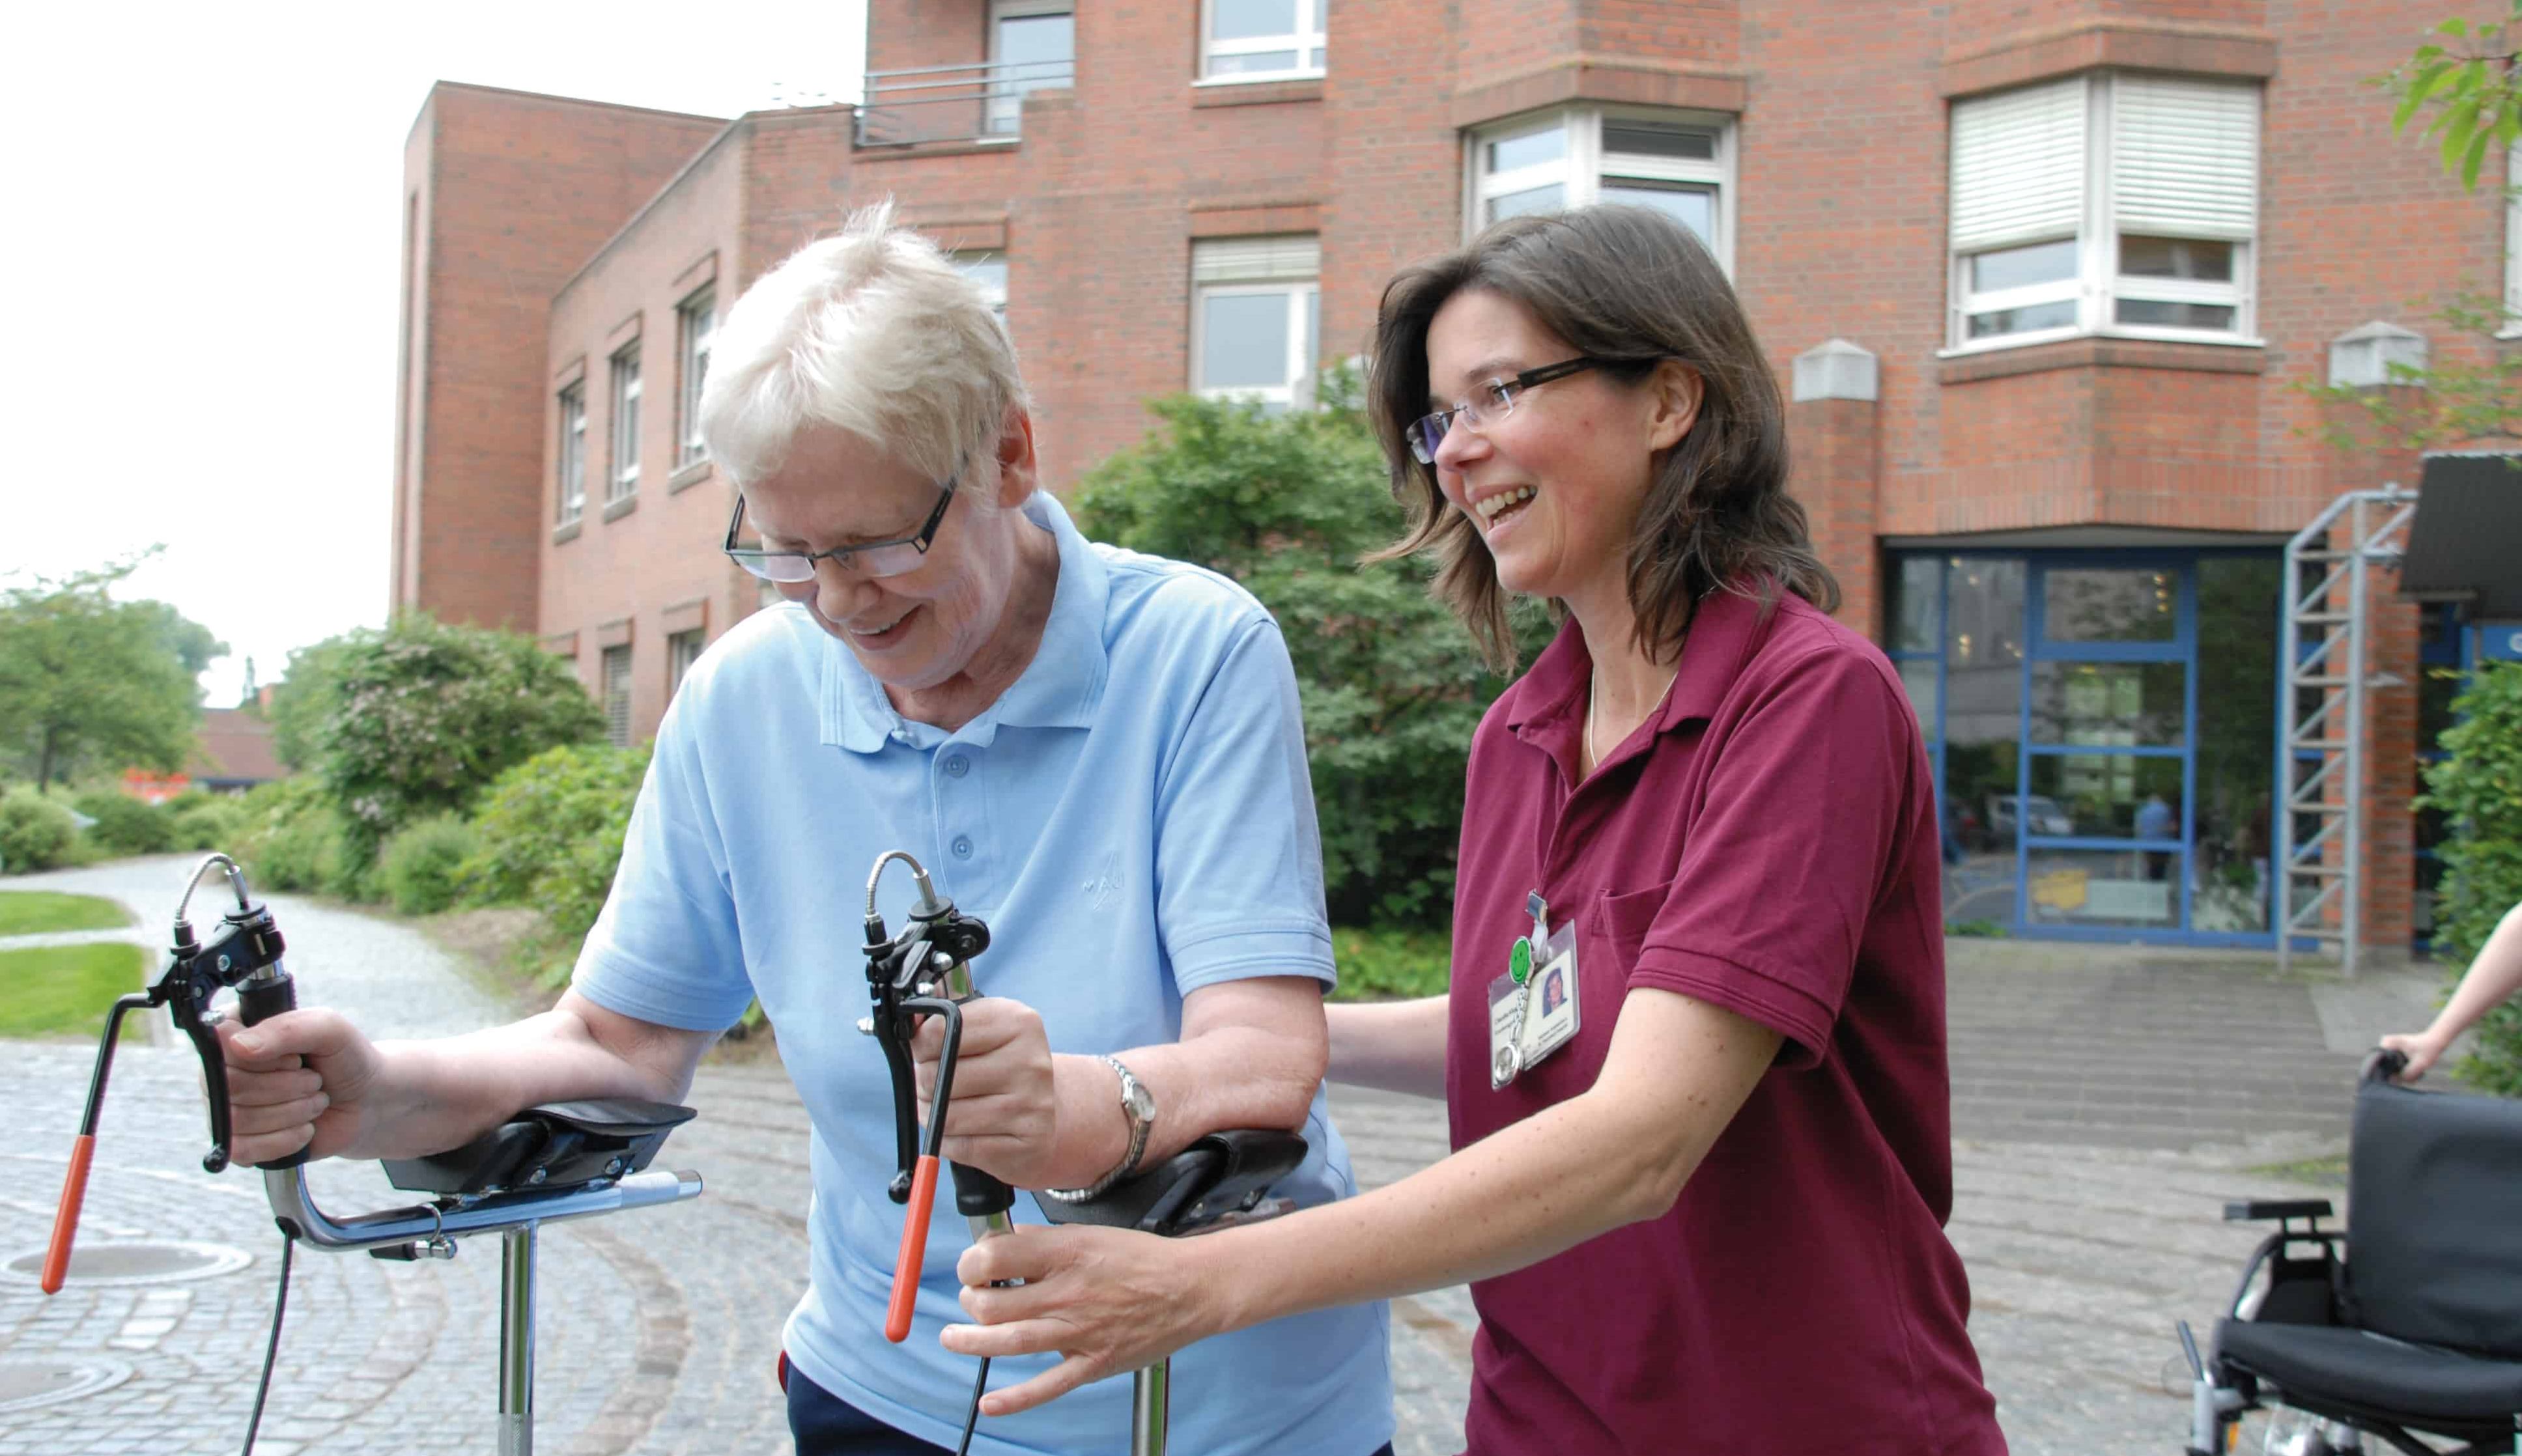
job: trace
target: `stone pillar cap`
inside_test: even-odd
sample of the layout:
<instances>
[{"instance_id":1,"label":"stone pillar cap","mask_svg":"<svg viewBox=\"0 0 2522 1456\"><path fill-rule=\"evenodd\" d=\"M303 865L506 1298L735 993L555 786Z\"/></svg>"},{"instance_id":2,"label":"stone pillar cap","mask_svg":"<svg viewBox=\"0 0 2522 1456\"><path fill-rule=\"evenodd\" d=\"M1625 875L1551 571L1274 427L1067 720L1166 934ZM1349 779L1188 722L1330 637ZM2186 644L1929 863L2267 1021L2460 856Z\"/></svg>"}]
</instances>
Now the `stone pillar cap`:
<instances>
[{"instance_id":1,"label":"stone pillar cap","mask_svg":"<svg viewBox=\"0 0 2522 1456\"><path fill-rule=\"evenodd\" d=\"M1834 337L1797 355L1793 363L1792 398L1796 402L1827 399L1877 400L1879 396L1879 362L1876 354L1845 339Z\"/></svg>"}]
</instances>

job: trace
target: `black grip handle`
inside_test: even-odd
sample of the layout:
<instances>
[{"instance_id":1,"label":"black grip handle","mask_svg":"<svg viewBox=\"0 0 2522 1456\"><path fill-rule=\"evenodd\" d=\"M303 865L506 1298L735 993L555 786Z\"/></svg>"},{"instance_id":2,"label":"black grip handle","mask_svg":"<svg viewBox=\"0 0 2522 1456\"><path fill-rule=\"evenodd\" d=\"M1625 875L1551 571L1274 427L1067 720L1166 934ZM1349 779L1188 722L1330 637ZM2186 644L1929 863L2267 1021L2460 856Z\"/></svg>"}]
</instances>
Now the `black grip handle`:
<instances>
[{"instance_id":1,"label":"black grip handle","mask_svg":"<svg viewBox=\"0 0 2522 1456\"><path fill-rule=\"evenodd\" d=\"M243 1025L252 1026L271 1018L296 1009L295 979L283 971L273 978L250 980L238 987L239 1015ZM310 1160L307 1150L303 1149L282 1159L256 1164L257 1168L269 1170L284 1169L301 1165Z\"/></svg>"},{"instance_id":2,"label":"black grip handle","mask_svg":"<svg viewBox=\"0 0 2522 1456\"><path fill-rule=\"evenodd\" d=\"M957 1212L968 1218L1004 1213L1013 1206L1014 1192L1008 1185L984 1171L958 1163L949 1163L955 1186Z\"/></svg>"}]
</instances>

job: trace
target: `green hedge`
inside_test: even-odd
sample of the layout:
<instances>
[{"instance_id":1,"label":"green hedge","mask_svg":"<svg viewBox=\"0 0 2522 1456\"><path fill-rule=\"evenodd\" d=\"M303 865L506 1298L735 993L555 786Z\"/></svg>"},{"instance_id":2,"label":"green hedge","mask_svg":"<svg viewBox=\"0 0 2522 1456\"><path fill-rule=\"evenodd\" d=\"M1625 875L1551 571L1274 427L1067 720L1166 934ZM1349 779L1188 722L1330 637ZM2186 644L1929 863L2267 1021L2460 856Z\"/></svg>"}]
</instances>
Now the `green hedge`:
<instances>
[{"instance_id":1,"label":"green hedge","mask_svg":"<svg viewBox=\"0 0 2522 1456\"><path fill-rule=\"evenodd\" d=\"M132 855L164 852L175 847L173 833L174 814L168 808L138 799L116 789L98 788L76 796L71 807L97 821L84 832L97 847L110 855Z\"/></svg>"},{"instance_id":2,"label":"green hedge","mask_svg":"<svg viewBox=\"0 0 2522 1456\"><path fill-rule=\"evenodd\" d=\"M77 826L69 808L28 789L20 788L0 796L0 873L21 874L55 868L71 861L76 851Z\"/></svg>"},{"instance_id":3,"label":"green hedge","mask_svg":"<svg viewBox=\"0 0 2522 1456\"><path fill-rule=\"evenodd\" d=\"M2505 912L2522 901L2522 664L2483 662L2452 705L2456 721L2439 737L2446 757L2427 769L2427 792L2419 804L2441 810L2452 835L2439 849L2446 870L2437 908L2436 945L2447 959L2465 969ZM2522 1095L2522 1007L2509 1002L2479 1024L2478 1052L2459 1069L2465 1080L2504 1095Z\"/></svg>"}]
</instances>

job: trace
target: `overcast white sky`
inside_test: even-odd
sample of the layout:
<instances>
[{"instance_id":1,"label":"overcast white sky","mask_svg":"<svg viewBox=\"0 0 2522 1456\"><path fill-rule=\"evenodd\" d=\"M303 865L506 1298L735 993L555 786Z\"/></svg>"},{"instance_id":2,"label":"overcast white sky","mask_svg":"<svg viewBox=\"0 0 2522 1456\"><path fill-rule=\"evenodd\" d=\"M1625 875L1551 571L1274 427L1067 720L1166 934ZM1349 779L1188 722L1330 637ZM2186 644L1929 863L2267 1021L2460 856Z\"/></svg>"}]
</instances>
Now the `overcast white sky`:
<instances>
[{"instance_id":1,"label":"overcast white sky","mask_svg":"<svg viewBox=\"0 0 2522 1456\"><path fill-rule=\"evenodd\" d=\"M17 432L0 487L0 578L66 574L163 542L121 595L164 599L228 642L232 654L204 676L212 706L234 704L249 654L264 683L280 677L289 650L384 617L388 599L401 158L405 137L432 81L444 78L724 116L808 91L854 100L864 66L864 1L444 0L426 6L193 3L35 6L14 17L0 72L1 274L12 281L16 343L0 351L0 415Z\"/></svg>"}]
</instances>

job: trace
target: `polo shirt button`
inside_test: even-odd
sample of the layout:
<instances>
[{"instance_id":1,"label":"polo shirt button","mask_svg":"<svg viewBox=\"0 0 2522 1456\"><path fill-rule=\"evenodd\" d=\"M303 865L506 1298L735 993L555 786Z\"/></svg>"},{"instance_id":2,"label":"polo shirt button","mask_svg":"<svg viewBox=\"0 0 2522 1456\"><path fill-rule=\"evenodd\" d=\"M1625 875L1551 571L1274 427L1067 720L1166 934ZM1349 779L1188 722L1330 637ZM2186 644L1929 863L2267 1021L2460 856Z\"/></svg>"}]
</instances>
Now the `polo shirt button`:
<instances>
[{"instance_id":1,"label":"polo shirt button","mask_svg":"<svg viewBox=\"0 0 2522 1456\"><path fill-rule=\"evenodd\" d=\"M952 853L959 859L969 859L973 852L973 844L969 837L957 836L951 844Z\"/></svg>"},{"instance_id":2,"label":"polo shirt button","mask_svg":"<svg viewBox=\"0 0 2522 1456\"><path fill-rule=\"evenodd\" d=\"M968 758L960 754L948 757L944 765L945 771L950 777L960 778L966 775L970 766Z\"/></svg>"}]
</instances>

